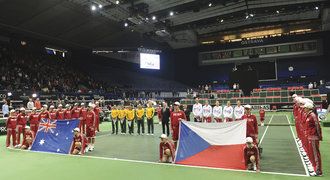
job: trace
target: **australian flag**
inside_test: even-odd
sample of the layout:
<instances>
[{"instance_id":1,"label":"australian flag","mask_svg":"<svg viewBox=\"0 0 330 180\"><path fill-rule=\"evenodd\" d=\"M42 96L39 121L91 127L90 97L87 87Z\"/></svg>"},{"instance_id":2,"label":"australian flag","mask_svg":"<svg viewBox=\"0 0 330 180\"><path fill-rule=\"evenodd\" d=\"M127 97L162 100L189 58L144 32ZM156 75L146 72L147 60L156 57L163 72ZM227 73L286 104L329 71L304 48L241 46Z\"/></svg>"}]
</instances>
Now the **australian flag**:
<instances>
[{"instance_id":1,"label":"australian flag","mask_svg":"<svg viewBox=\"0 0 330 180\"><path fill-rule=\"evenodd\" d=\"M74 128L78 127L79 123L79 119L69 120L58 120L42 119L39 125L38 131L36 135L36 137L32 145L31 150L34 151L51 152L56 153L69 154L70 152L71 147L73 139L73 132Z\"/></svg>"}]
</instances>

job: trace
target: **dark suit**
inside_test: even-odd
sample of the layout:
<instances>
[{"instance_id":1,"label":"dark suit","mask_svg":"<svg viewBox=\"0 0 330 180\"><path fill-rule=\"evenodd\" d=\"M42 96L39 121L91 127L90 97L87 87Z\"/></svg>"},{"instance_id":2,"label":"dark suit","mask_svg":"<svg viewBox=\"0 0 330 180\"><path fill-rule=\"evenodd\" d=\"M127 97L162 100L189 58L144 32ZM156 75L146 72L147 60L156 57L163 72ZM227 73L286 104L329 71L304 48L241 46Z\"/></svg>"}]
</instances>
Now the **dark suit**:
<instances>
[{"instance_id":1,"label":"dark suit","mask_svg":"<svg viewBox=\"0 0 330 180\"><path fill-rule=\"evenodd\" d=\"M162 119L162 131L164 135L165 133L165 126L167 130L167 131L166 135L167 134L168 137L170 134L169 125L170 111L168 107L164 109L163 107L161 111Z\"/></svg>"}]
</instances>

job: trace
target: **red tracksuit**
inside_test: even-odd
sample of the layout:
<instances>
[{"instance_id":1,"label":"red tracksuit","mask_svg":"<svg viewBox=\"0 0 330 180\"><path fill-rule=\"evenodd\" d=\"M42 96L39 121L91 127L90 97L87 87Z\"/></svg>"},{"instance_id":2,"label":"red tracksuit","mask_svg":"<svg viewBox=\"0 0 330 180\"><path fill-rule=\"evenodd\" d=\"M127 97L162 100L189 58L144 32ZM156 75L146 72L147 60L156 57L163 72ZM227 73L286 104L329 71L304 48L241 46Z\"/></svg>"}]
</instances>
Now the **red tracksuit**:
<instances>
[{"instance_id":1,"label":"red tracksuit","mask_svg":"<svg viewBox=\"0 0 330 180\"><path fill-rule=\"evenodd\" d=\"M299 106L297 103L293 105L293 114L295 122L295 126L297 134L298 139L299 138L298 134L299 130L298 123L299 123L298 116Z\"/></svg>"},{"instance_id":2,"label":"red tracksuit","mask_svg":"<svg viewBox=\"0 0 330 180\"><path fill-rule=\"evenodd\" d=\"M16 129L17 133L17 144L20 144L20 141L21 135L22 133L24 137L25 133L25 128L27 121L27 115L24 113L25 114L21 113L17 115L17 125L16 127L17 131Z\"/></svg>"},{"instance_id":3,"label":"red tracksuit","mask_svg":"<svg viewBox=\"0 0 330 180\"><path fill-rule=\"evenodd\" d=\"M169 141L165 142L160 142L159 147L160 153L159 151L160 155L160 160L162 160L165 150L168 149L170 150L172 158L172 161L174 161L175 157L175 148L173 143Z\"/></svg>"},{"instance_id":4,"label":"red tracksuit","mask_svg":"<svg viewBox=\"0 0 330 180\"><path fill-rule=\"evenodd\" d=\"M322 141L322 133L321 128L317 115L313 112L312 111L307 114L306 123L306 132L308 143L308 151L307 153L312 164L314 168L315 172L317 172L319 175L322 174L321 155L319 149L319 141Z\"/></svg>"},{"instance_id":5,"label":"red tracksuit","mask_svg":"<svg viewBox=\"0 0 330 180\"><path fill-rule=\"evenodd\" d=\"M184 112L180 110L181 111L175 112L176 111L171 112L170 118L171 120L171 127L173 132L172 137L173 141L177 141L178 140L179 130L179 126L180 120L179 120L180 118L186 120L186 117Z\"/></svg>"},{"instance_id":6,"label":"red tracksuit","mask_svg":"<svg viewBox=\"0 0 330 180\"><path fill-rule=\"evenodd\" d=\"M86 136L89 138L95 137L95 125L96 119L95 121L96 116L94 112L95 111L90 110L92 111L87 111L86 118Z\"/></svg>"},{"instance_id":7,"label":"red tracksuit","mask_svg":"<svg viewBox=\"0 0 330 180\"><path fill-rule=\"evenodd\" d=\"M54 110L53 110L49 112L49 118L52 120L57 120L58 116L58 111Z\"/></svg>"},{"instance_id":8,"label":"red tracksuit","mask_svg":"<svg viewBox=\"0 0 330 180\"><path fill-rule=\"evenodd\" d=\"M257 170L260 170L260 165L259 161L260 161L259 155L259 151L257 146L256 145L252 145L254 146L250 148L246 145L244 147L244 155L245 165L247 169L248 164L253 163L250 161L250 157L253 156L255 156L255 158Z\"/></svg>"},{"instance_id":9,"label":"red tracksuit","mask_svg":"<svg viewBox=\"0 0 330 180\"><path fill-rule=\"evenodd\" d=\"M67 120L72 119L72 111L70 110L65 110L64 116L64 120L65 119Z\"/></svg>"},{"instance_id":10,"label":"red tracksuit","mask_svg":"<svg viewBox=\"0 0 330 180\"><path fill-rule=\"evenodd\" d=\"M82 131L84 135L85 134L86 128L86 122L87 108L83 107L82 109L81 107L81 112L80 116L81 120L79 126L81 133Z\"/></svg>"},{"instance_id":11,"label":"red tracksuit","mask_svg":"<svg viewBox=\"0 0 330 180\"><path fill-rule=\"evenodd\" d=\"M29 132L25 132L25 136L24 134L22 145L23 145L27 146L25 147L28 148L32 145L33 139L34 141L35 136L34 132L30 131ZM27 137L28 138L32 138L32 142L30 143L26 142Z\"/></svg>"},{"instance_id":12,"label":"red tracksuit","mask_svg":"<svg viewBox=\"0 0 330 180\"><path fill-rule=\"evenodd\" d=\"M254 140L252 141L257 144L258 132L258 124L256 116L252 114L244 114L242 118L243 120L247 120L246 137L250 137Z\"/></svg>"},{"instance_id":13,"label":"red tracksuit","mask_svg":"<svg viewBox=\"0 0 330 180\"><path fill-rule=\"evenodd\" d=\"M259 111L260 121L262 124L264 122L265 118L265 110L264 109L260 109Z\"/></svg>"},{"instance_id":14,"label":"red tracksuit","mask_svg":"<svg viewBox=\"0 0 330 180\"><path fill-rule=\"evenodd\" d=\"M12 145L15 146L16 146L16 132L17 118L15 117L8 117L6 124L7 133L6 142L6 147L9 147L10 145L10 137L12 137Z\"/></svg>"},{"instance_id":15,"label":"red tracksuit","mask_svg":"<svg viewBox=\"0 0 330 180\"><path fill-rule=\"evenodd\" d=\"M47 111L43 111L45 112L40 112L39 117L40 115L40 120L43 119L49 119L50 115L49 117L49 112Z\"/></svg>"},{"instance_id":16,"label":"red tracksuit","mask_svg":"<svg viewBox=\"0 0 330 180\"><path fill-rule=\"evenodd\" d=\"M99 107L95 107L94 110L96 123L95 121L95 125L96 129L99 133L99 126L100 118L99 120L100 116L99 118L100 110L100 108Z\"/></svg>"},{"instance_id":17,"label":"red tracksuit","mask_svg":"<svg viewBox=\"0 0 330 180\"><path fill-rule=\"evenodd\" d=\"M81 112L81 108L78 108L76 107L72 109L72 119L79 119L80 117Z\"/></svg>"},{"instance_id":18,"label":"red tracksuit","mask_svg":"<svg viewBox=\"0 0 330 180\"><path fill-rule=\"evenodd\" d=\"M87 146L87 141L86 137L82 134L81 133L78 135L73 137L73 141L71 149L71 154L75 148L76 149L80 151L82 155L83 154L84 154L86 146ZM77 147L75 147L75 143L78 142L82 143L81 144L81 148Z\"/></svg>"},{"instance_id":19,"label":"red tracksuit","mask_svg":"<svg viewBox=\"0 0 330 180\"><path fill-rule=\"evenodd\" d=\"M33 131L35 135L37 133L40 120L40 115L36 113L32 113L34 114L30 114L29 117L30 127L31 131Z\"/></svg>"},{"instance_id":20,"label":"red tracksuit","mask_svg":"<svg viewBox=\"0 0 330 180\"><path fill-rule=\"evenodd\" d=\"M65 118L65 110L61 109L63 110L59 110L57 111L58 113L57 112L58 116L57 119L62 120L66 119Z\"/></svg>"}]
</instances>

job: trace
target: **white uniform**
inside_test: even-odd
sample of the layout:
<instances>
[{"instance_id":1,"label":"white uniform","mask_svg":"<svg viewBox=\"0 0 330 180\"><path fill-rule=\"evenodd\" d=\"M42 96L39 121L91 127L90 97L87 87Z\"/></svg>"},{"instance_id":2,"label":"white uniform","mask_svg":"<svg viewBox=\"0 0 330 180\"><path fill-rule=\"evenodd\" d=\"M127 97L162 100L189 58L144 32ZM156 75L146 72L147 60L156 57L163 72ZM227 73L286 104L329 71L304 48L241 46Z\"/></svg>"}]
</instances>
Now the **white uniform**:
<instances>
[{"instance_id":1,"label":"white uniform","mask_svg":"<svg viewBox=\"0 0 330 180\"><path fill-rule=\"evenodd\" d=\"M236 120L240 120L244 114L244 107L242 106L238 106L240 107L236 106L234 109L234 115Z\"/></svg>"},{"instance_id":2,"label":"white uniform","mask_svg":"<svg viewBox=\"0 0 330 180\"><path fill-rule=\"evenodd\" d=\"M222 106L214 106L213 109L213 117L217 122L221 122L222 120L221 121L222 115Z\"/></svg>"},{"instance_id":3,"label":"white uniform","mask_svg":"<svg viewBox=\"0 0 330 180\"><path fill-rule=\"evenodd\" d=\"M233 115L233 110L232 106L225 106L223 109L223 113L226 123L228 121L232 121Z\"/></svg>"},{"instance_id":4,"label":"white uniform","mask_svg":"<svg viewBox=\"0 0 330 180\"><path fill-rule=\"evenodd\" d=\"M203 118L205 122L211 122L212 121L211 117L212 113L212 107L209 105L206 106L205 104L203 107Z\"/></svg>"},{"instance_id":5,"label":"white uniform","mask_svg":"<svg viewBox=\"0 0 330 180\"><path fill-rule=\"evenodd\" d=\"M199 104L194 104L193 107L192 111L195 119L198 121L201 121L202 119L203 113L203 109L202 104L198 103Z\"/></svg>"}]
</instances>

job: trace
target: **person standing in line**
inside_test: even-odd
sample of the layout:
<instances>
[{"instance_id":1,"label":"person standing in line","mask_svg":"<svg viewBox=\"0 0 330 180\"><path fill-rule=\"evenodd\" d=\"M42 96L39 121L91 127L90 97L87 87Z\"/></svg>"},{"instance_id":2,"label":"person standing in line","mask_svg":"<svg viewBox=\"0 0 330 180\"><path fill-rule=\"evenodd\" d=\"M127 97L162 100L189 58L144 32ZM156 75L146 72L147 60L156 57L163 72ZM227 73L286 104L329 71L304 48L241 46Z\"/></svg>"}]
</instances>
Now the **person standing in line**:
<instances>
[{"instance_id":1,"label":"person standing in line","mask_svg":"<svg viewBox=\"0 0 330 180\"><path fill-rule=\"evenodd\" d=\"M3 101L4 103L2 106L2 110L3 116L4 118L9 116L9 110L8 101L4 99Z\"/></svg>"},{"instance_id":2,"label":"person standing in line","mask_svg":"<svg viewBox=\"0 0 330 180\"><path fill-rule=\"evenodd\" d=\"M116 105L114 105L111 109L111 114L112 130L112 134L116 134L117 136L118 132L118 111Z\"/></svg>"},{"instance_id":3,"label":"person standing in line","mask_svg":"<svg viewBox=\"0 0 330 180\"><path fill-rule=\"evenodd\" d=\"M15 114L15 110L11 110L8 119L7 117L6 126L7 133L6 142L6 147L9 148L10 146L10 138L12 138L12 143L13 147L16 147L16 132L17 120L17 116Z\"/></svg>"},{"instance_id":4,"label":"person standing in line","mask_svg":"<svg viewBox=\"0 0 330 180\"><path fill-rule=\"evenodd\" d=\"M173 140L176 148L177 144L177 143L179 136L179 129L180 121L182 121L186 120L186 118L185 113L181 110L180 109L180 104L179 102L175 102L174 104L174 108L173 112L172 112L170 117L171 121L172 137Z\"/></svg>"},{"instance_id":5,"label":"person standing in line","mask_svg":"<svg viewBox=\"0 0 330 180\"><path fill-rule=\"evenodd\" d=\"M221 118L222 114L222 106L220 106L220 104L218 100L215 102L215 106L213 108L213 117L215 121L219 123L222 122L222 116Z\"/></svg>"},{"instance_id":6,"label":"person standing in line","mask_svg":"<svg viewBox=\"0 0 330 180\"><path fill-rule=\"evenodd\" d=\"M162 124L162 133L167 135L168 137L170 134L169 122L170 120L170 111L166 102L163 102L163 107L161 111L162 115L162 120L161 118Z\"/></svg>"},{"instance_id":7,"label":"person standing in line","mask_svg":"<svg viewBox=\"0 0 330 180\"><path fill-rule=\"evenodd\" d=\"M203 112L202 110L203 118L203 122L210 123L211 123L212 119L212 107L210 106L208 101L206 99L205 104L203 107Z\"/></svg>"},{"instance_id":8,"label":"person standing in line","mask_svg":"<svg viewBox=\"0 0 330 180\"><path fill-rule=\"evenodd\" d=\"M154 106L153 108L152 103L150 100L147 105L146 111L147 123L148 127L148 131L147 135L152 134L150 135L154 135L154 123L153 119L155 111Z\"/></svg>"},{"instance_id":9,"label":"person standing in line","mask_svg":"<svg viewBox=\"0 0 330 180\"><path fill-rule=\"evenodd\" d=\"M236 122L238 120L242 120L242 116L244 115L244 108L245 107L241 106L241 102L239 101L237 101L237 105L234 109L234 114Z\"/></svg>"},{"instance_id":10,"label":"person standing in line","mask_svg":"<svg viewBox=\"0 0 330 180\"><path fill-rule=\"evenodd\" d=\"M125 120L126 115L126 111L123 106L119 106L118 114L118 118L120 122L121 130L121 134L126 134L126 118Z\"/></svg>"},{"instance_id":11,"label":"person standing in line","mask_svg":"<svg viewBox=\"0 0 330 180\"><path fill-rule=\"evenodd\" d=\"M223 108L223 113L225 122L229 122L233 121L233 107L231 105L230 101L227 101L227 105Z\"/></svg>"},{"instance_id":12,"label":"person standing in line","mask_svg":"<svg viewBox=\"0 0 330 180\"><path fill-rule=\"evenodd\" d=\"M144 125L145 109L141 107L143 106L140 104L138 104L137 106L136 113L136 117L138 118L136 118L138 130L137 131L138 134L141 135L141 127L142 129L142 135L144 135L145 131Z\"/></svg>"},{"instance_id":13,"label":"person standing in line","mask_svg":"<svg viewBox=\"0 0 330 180\"><path fill-rule=\"evenodd\" d=\"M132 106L133 105L129 105L127 110L126 113L126 117L128 126L129 134L132 135L134 134L134 123L135 115L135 111Z\"/></svg>"},{"instance_id":14,"label":"person standing in line","mask_svg":"<svg viewBox=\"0 0 330 180\"><path fill-rule=\"evenodd\" d=\"M195 100L195 105L194 103L192 111L194 116L194 122L200 122L202 121L203 113L203 109L202 104L199 103L199 98L196 97Z\"/></svg>"},{"instance_id":15,"label":"person standing in line","mask_svg":"<svg viewBox=\"0 0 330 180\"><path fill-rule=\"evenodd\" d=\"M190 116L191 112L187 105L185 103L183 106L183 110L186 116L188 122L189 120L190 122Z\"/></svg>"}]
</instances>

